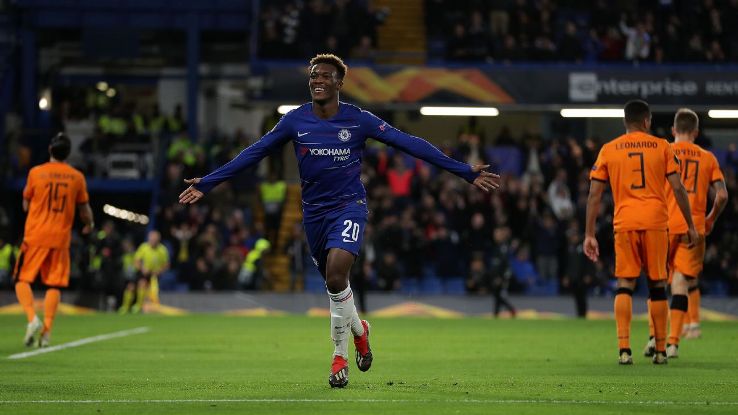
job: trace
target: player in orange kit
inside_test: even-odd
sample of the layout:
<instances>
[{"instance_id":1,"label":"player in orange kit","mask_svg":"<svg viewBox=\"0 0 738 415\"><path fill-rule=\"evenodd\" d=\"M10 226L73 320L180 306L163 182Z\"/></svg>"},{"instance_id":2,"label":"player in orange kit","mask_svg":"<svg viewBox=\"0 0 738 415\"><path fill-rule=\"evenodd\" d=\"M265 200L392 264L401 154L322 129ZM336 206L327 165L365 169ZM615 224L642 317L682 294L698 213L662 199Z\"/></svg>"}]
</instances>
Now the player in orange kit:
<instances>
[{"instance_id":1,"label":"player in orange kit","mask_svg":"<svg viewBox=\"0 0 738 415\"><path fill-rule=\"evenodd\" d=\"M69 285L70 259L69 247L76 208L80 207L80 217L84 224L83 233L89 233L94 226L93 215L90 207L85 178L80 172L64 162L71 152L71 142L66 135L60 133L52 139L49 147L50 161L31 169L23 193L23 208L27 213L23 242L14 270L15 288L17 297L26 314L28 321L24 342L27 347L33 345L38 337L38 347L48 346L51 330L60 299L60 289ZM34 299L31 287L40 271L42 284L47 287L44 303L44 318L43 323L37 316L34 307Z\"/></svg>"},{"instance_id":2,"label":"player in orange kit","mask_svg":"<svg viewBox=\"0 0 738 415\"><path fill-rule=\"evenodd\" d=\"M651 126L651 113L647 103L638 99L626 103L624 110L625 134L603 145L590 174L591 184L587 207L584 252L587 257L596 262L599 257L599 247L595 235L596 221L602 194L608 181L614 198L615 274L617 285L614 307L619 345L619 364L632 364L632 352L630 346L630 328L632 316L632 295L637 279L644 269L648 277L649 293L651 301L650 313L654 321L656 350L653 360L654 364L666 364L666 334L668 310L666 292L667 277L666 262L668 247L668 215L665 182L670 184L679 207L688 224L687 239L690 244L699 238L691 217L688 195L680 179L678 162L667 141L648 134Z\"/></svg>"},{"instance_id":3,"label":"player in orange kit","mask_svg":"<svg viewBox=\"0 0 738 415\"><path fill-rule=\"evenodd\" d=\"M697 114L691 110L683 108L677 111L672 129L675 138L672 148L680 162L682 180L689 196L692 217L698 232L703 236L710 233L715 222L727 203L728 196L724 179L717 160L713 154L694 144L699 132L699 120ZM690 249L684 241L688 226L678 209L677 203L673 196L667 194L667 202L669 210L669 222L670 246L668 258L672 294L670 328L667 347L667 357L672 358L678 357L678 344L683 322L689 310L690 314L696 315L697 327L691 330L699 331L698 319L700 302L697 278L702 271L705 252L705 242L703 237ZM716 192L711 212L706 216L708 194L711 188ZM654 347L653 333L643 353L647 356L653 355Z\"/></svg>"}]
</instances>

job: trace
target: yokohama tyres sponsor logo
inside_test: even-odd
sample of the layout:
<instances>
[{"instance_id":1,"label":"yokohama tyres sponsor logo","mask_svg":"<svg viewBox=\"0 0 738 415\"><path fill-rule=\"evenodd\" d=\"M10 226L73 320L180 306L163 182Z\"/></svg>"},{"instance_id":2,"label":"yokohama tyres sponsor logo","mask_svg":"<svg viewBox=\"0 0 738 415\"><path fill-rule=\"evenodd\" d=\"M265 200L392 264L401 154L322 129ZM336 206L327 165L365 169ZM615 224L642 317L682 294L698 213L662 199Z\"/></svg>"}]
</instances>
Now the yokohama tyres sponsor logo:
<instances>
[{"instance_id":1,"label":"yokohama tyres sponsor logo","mask_svg":"<svg viewBox=\"0 0 738 415\"><path fill-rule=\"evenodd\" d=\"M346 156L351 155L350 148L312 148L308 150L312 156Z\"/></svg>"}]
</instances>

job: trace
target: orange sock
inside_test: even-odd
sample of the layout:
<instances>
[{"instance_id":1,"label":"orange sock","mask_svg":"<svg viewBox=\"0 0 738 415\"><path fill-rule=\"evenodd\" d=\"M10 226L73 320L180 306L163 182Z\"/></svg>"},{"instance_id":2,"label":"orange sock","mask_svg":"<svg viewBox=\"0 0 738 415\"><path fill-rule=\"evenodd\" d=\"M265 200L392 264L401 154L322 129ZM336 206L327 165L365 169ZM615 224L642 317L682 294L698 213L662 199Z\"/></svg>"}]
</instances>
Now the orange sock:
<instances>
[{"instance_id":1,"label":"orange sock","mask_svg":"<svg viewBox=\"0 0 738 415\"><path fill-rule=\"evenodd\" d=\"M690 323L693 325L699 325L700 319L701 293L699 288L695 288L689 291L689 305L688 310Z\"/></svg>"},{"instance_id":2,"label":"orange sock","mask_svg":"<svg viewBox=\"0 0 738 415\"><path fill-rule=\"evenodd\" d=\"M683 327L686 326L688 326L690 323L690 317L689 308L688 311L683 317Z\"/></svg>"},{"instance_id":3,"label":"orange sock","mask_svg":"<svg viewBox=\"0 0 738 415\"><path fill-rule=\"evenodd\" d=\"M667 323L669 311L665 288L661 287L650 289L650 301L651 299L650 315L654 322L654 334L657 352L665 352L667 329Z\"/></svg>"},{"instance_id":4,"label":"orange sock","mask_svg":"<svg viewBox=\"0 0 738 415\"><path fill-rule=\"evenodd\" d=\"M15 287L16 295L19 303L22 307L26 314L29 324L36 316L34 308L34 298L32 290L29 283L23 282L16 282Z\"/></svg>"},{"instance_id":5,"label":"orange sock","mask_svg":"<svg viewBox=\"0 0 738 415\"><path fill-rule=\"evenodd\" d=\"M44 333L50 332L53 325L54 320L55 316L60 300L60 290L55 288L49 288L46 292L44 303Z\"/></svg>"},{"instance_id":6,"label":"orange sock","mask_svg":"<svg viewBox=\"0 0 738 415\"><path fill-rule=\"evenodd\" d=\"M619 349L630 349L630 329L632 317L632 290L625 288L617 288L614 304L614 308Z\"/></svg>"},{"instance_id":7,"label":"orange sock","mask_svg":"<svg viewBox=\"0 0 738 415\"><path fill-rule=\"evenodd\" d=\"M688 302L688 297L682 294L672 295L671 310L670 333L667 343L671 344L678 345L683 323L683 319L687 312Z\"/></svg>"}]
</instances>

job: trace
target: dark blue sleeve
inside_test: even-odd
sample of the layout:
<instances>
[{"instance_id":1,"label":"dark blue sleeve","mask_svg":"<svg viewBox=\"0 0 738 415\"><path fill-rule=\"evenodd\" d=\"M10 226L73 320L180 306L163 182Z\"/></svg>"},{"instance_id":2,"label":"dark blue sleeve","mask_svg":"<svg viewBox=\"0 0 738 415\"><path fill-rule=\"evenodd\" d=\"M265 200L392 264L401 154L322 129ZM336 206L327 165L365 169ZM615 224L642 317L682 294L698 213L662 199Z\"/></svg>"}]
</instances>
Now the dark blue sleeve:
<instances>
[{"instance_id":1,"label":"dark blue sleeve","mask_svg":"<svg viewBox=\"0 0 738 415\"><path fill-rule=\"evenodd\" d=\"M263 159L263 158L281 147L293 137L291 126L287 115L283 116L273 129L256 142L245 149L230 161L212 172L201 179L200 183L193 186L204 193L210 192L213 188L222 182L232 178L240 172L253 166Z\"/></svg>"},{"instance_id":2,"label":"dark blue sleeve","mask_svg":"<svg viewBox=\"0 0 738 415\"><path fill-rule=\"evenodd\" d=\"M370 112L366 111L362 111L362 118L361 125L367 137L373 138L381 142L399 149L415 157L425 161L450 172L466 180L467 182L471 183L480 175L471 170L471 166L465 163L460 162L447 156L435 146L423 139L403 132L393 127Z\"/></svg>"}]
</instances>

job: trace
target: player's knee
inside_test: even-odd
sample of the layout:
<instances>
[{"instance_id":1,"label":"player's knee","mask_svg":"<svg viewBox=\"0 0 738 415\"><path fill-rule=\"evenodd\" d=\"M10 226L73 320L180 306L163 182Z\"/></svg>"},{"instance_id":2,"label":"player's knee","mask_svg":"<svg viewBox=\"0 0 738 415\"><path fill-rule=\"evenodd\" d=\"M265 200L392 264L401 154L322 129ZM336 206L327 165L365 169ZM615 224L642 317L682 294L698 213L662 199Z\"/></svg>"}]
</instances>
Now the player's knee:
<instances>
[{"instance_id":1,"label":"player's knee","mask_svg":"<svg viewBox=\"0 0 738 415\"><path fill-rule=\"evenodd\" d=\"M346 278L339 273L333 272L328 272L326 276L326 286L329 292L334 293L338 293L344 290L348 287L348 283Z\"/></svg>"},{"instance_id":2,"label":"player's knee","mask_svg":"<svg viewBox=\"0 0 738 415\"><path fill-rule=\"evenodd\" d=\"M617 281L617 287L618 289L623 288L628 289L632 292L635 289L636 281L635 279L625 278L618 278Z\"/></svg>"},{"instance_id":3,"label":"player's knee","mask_svg":"<svg viewBox=\"0 0 738 415\"><path fill-rule=\"evenodd\" d=\"M665 286L661 285L662 286L653 286L649 288L649 298L653 301L666 301L667 299L667 295L666 291Z\"/></svg>"}]
</instances>

